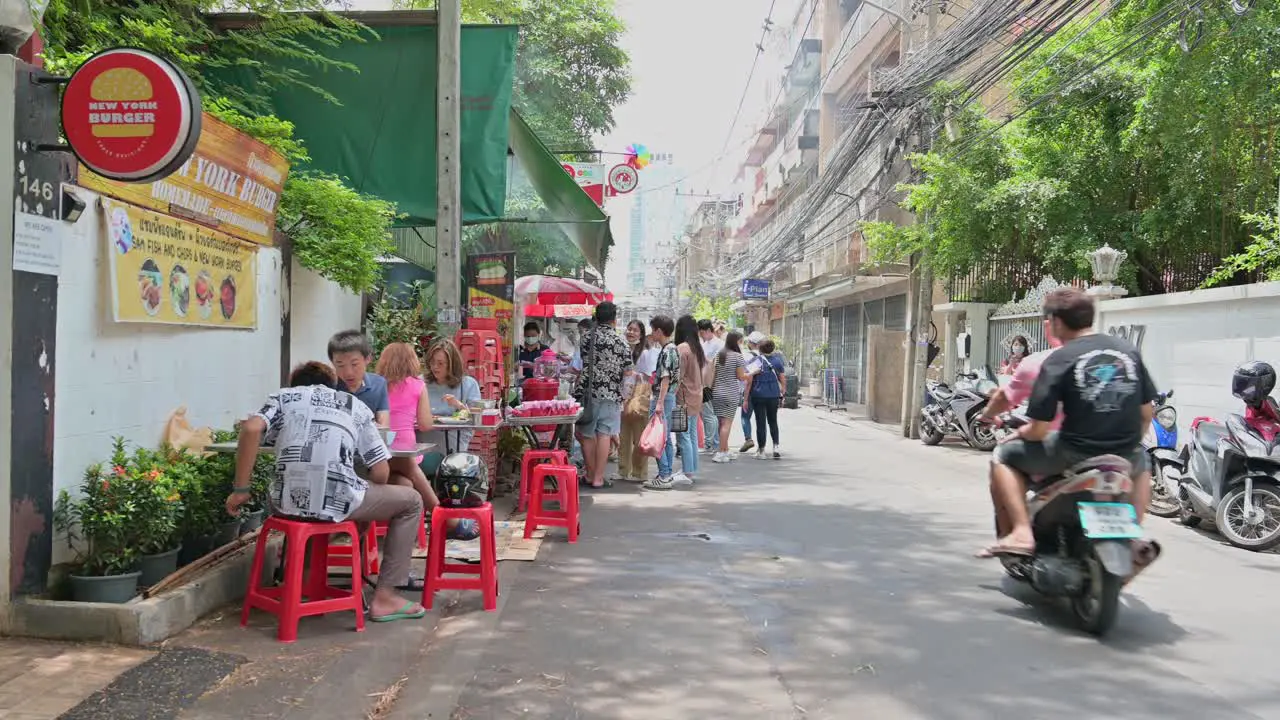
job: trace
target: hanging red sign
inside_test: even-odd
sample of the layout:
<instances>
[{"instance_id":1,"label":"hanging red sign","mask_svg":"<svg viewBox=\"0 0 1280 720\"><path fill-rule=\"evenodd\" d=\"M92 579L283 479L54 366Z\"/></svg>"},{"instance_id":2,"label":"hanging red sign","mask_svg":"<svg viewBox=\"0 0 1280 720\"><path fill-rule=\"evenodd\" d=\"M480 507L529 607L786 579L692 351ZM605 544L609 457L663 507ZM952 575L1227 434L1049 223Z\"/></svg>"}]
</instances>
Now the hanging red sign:
<instances>
[{"instance_id":1,"label":"hanging red sign","mask_svg":"<svg viewBox=\"0 0 1280 720\"><path fill-rule=\"evenodd\" d=\"M630 192L635 189L638 183L638 171L630 165L626 164L615 165L608 173L608 182L610 190L614 194L625 194Z\"/></svg>"},{"instance_id":2,"label":"hanging red sign","mask_svg":"<svg viewBox=\"0 0 1280 720\"><path fill-rule=\"evenodd\" d=\"M152 182L172 174L192 155L201 132L201 104L198 92L188 77L173 63L145 51L129 48L117 48L101 52L85 61L70 78L63 95L61 115L64 133L71 148L81 163L97 174L110 179L135 183Z\"/></svg>"}]
</instances>

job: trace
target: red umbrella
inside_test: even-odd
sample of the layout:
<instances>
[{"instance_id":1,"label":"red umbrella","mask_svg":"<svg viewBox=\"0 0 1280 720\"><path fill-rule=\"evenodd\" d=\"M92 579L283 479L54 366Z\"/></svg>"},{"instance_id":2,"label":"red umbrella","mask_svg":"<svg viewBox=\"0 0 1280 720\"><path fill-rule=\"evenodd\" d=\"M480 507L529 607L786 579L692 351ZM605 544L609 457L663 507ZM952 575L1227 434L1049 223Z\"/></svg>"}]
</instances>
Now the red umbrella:
<instances>
[{"instance_id":1,"label":"red umbrella","mask_svg":"<svg viewBox=\"0 0 1280 720\"><path fill-rule=\"evenodd\" d=\"M577 279L538 275L518 277L515 282L514 291L518 301L526 305L592 305L612 300L612 293Z\"/></svg>"}]
</instances>

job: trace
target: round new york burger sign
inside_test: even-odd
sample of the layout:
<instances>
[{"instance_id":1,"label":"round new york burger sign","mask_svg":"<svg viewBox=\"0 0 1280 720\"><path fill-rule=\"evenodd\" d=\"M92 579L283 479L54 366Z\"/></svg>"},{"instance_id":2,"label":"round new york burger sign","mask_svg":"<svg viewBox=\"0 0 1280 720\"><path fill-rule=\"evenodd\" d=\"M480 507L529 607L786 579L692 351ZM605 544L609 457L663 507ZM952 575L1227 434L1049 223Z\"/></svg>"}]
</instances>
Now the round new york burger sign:
<instances>
[{"instance_id":1,"label":"round new york burger sign","mask_svg":"<svg viewBox=\"0 0 1280 720\"><path fill-rule=\"evenodd\" d=\"M192 155L201 132L201 107L199 95L189 78L173 63L145 51L129 48L117 48L104 51L90 58L72 75L64 91L61 114L64 133L72 150L83 165L105 178L134 183L152 182L172 174Z\"/></svg>"}]
</instances>

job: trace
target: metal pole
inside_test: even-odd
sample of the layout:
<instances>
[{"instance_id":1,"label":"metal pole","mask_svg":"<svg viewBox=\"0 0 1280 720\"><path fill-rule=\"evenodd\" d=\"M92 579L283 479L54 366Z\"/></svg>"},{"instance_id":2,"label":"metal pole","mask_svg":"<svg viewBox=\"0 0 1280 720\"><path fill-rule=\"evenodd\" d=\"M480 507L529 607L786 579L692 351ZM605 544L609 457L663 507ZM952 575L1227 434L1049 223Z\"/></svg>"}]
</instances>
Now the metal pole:
<instances>
[{"instance_id":1,"label":"metal pole","mask_svg":"<svg viewBox=\"0 0 1280 720\"><path fill-rule=\"evenodd\" d=\"M451 339L461 322L461 234L462 216L460 178L460 78L461 0L437 0L438 59L437 64L437 158L436 277L438 320L442 334Z\"/></svg>"}]
</instances>

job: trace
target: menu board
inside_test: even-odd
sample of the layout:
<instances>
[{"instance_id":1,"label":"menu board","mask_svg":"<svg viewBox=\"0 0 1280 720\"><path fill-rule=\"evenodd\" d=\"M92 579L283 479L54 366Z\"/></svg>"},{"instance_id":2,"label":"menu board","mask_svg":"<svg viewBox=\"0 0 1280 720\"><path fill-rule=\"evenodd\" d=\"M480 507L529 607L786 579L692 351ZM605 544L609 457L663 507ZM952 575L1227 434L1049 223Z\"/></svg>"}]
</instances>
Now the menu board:
<instances>
[{"instance_id":1,"label":"menu board","mask_svg":"<svg viewBox=\"0 0 1280 720\"><path fill-rule=\"evenodd\" d=\"M468 302L469 318L497 318L499 334L505 339L511 338L510 327L514 314L514 274L515 252L502 252L470 255L468 259Z\"/></svg>"},{"instance_id":2,"label":"menu board","mask_svg":"<svg viewBox=\"0 0 1280 720\"><path fill-rule=\"evenodd\" d=\"M142 208L104 198L102 202L103 220L110 263L111 291L114 319L119 322L196 325L202 327L256 329L256 267L257 247L221 232Z\"/></svg>"}]
</instances>

